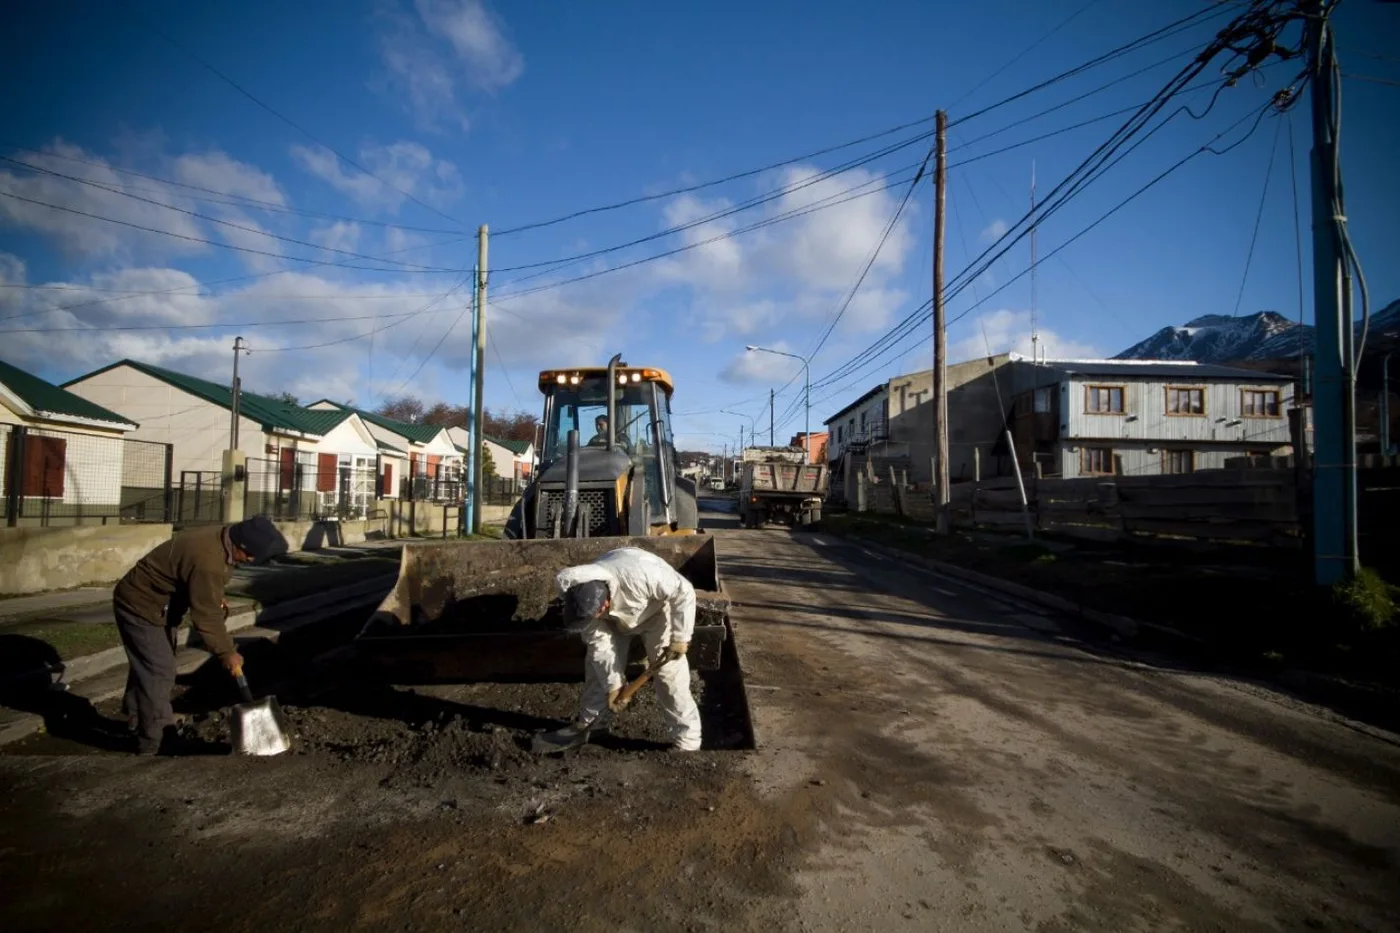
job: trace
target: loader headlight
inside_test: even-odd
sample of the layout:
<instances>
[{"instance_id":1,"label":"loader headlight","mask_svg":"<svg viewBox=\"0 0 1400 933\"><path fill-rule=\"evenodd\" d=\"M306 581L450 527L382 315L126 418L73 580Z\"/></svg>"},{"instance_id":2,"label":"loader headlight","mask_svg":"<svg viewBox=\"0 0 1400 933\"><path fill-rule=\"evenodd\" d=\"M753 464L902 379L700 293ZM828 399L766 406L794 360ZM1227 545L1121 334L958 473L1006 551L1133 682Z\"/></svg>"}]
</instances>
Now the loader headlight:
<instances>
[{"instance_id":1,"label":"loader headlight","mask_svg":"<svg viewBox=\"0 0 1400 933\"><path fill-rule=\"evenodd\" d=\"M631 374L631 381L635 383L641 381L641 375L635 372Z\"/></svg>"},{"instance_id":2,"label":"loader headlight","mask_svg":"<svg viewBox=\"0 0 1400 933\"><path fill-rule=\"evenodd\" d=\"M557 382L561 385L566 384L567 380L567 376L561 373L557 377Z\"/></svg>"},{"instance_id":3,"label":"loader headlight","mask_svg":"<svg viewBox=\"0 0 1400 933\"><path fill-rule=\"evenodd\" d=\"M576 385L580 382L580 376L576 374L570 377L570 383Z\"/></svg>"}]
</instances>

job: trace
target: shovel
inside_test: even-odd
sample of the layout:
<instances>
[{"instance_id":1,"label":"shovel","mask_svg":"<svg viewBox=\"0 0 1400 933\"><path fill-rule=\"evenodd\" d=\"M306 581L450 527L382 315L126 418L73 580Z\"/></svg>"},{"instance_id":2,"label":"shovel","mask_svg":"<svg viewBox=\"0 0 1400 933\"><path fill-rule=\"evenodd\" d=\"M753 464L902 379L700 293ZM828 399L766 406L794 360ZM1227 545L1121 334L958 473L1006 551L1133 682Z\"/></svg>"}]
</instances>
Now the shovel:
<instances>
[{"instance_id":1,"label":"shovel","mask_svg":"<svg viewBox=\"0 0 1400 933\"><path fill-rule=\"evenodd\" d=\"M652 677L661 665L652 663L636 678L623 687L612 707L604 710L587 724L572 723L558 730L536 734L532 739L531 750L534 754L546 754L562 752L586 744L592 732L606 730L617 714L623 711L633 698Z\"/></svg>"},{"instance_id":2,"label":"shovel","mask_svg":"<svg viewBox=\"0 0 1400 933\"><path fill-rule=\"evenodd\" d=\"M233 673L244 703L233 706L231 721L231 738L235 752L242 755L271 756L286 752L290 747L290 740L284 715L275 697L267 697L255 701L240 665Z\"/></svg>"}]
</instances>

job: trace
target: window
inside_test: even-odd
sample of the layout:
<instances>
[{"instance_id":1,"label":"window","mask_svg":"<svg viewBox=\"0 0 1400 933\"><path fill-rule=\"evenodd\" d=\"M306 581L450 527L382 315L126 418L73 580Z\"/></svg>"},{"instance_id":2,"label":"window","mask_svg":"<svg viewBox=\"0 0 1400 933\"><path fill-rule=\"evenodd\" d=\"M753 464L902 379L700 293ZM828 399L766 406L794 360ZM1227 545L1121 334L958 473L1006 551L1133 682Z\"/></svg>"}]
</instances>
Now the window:
<instances>
[{"instance_id":1,"label":"window","mask_svg":"<svg viewBox=\"0 0 1400 933\"><path fill-rule=\"evenodd\" d=\"M339 473L339 457L333 453L319 453L318 457L315 487L318 492L335 492Z\"/></svg>"},{"instance_id":2,"label":"window","mask_svg":"<svg viewBox=\"0 0 1400 933\"><path fill-rule=\"evenodd\" d=\"M1169 449L1162 452L1162 474L1182 474L1194 472L1194 451L1187 449Z\"/></svg>"},{"instance_id":3,"label":"window","mask_svg":"<svg viewBox=\"0 0 1400 933\"><path fill-rule=\"evenodd\" d=\"M20 495L25 497L62 498L64 491L66 456L66 439L30 434L24 439L22 468L20 472Z\"/></svg>"},{"instance_id":4,"label":"window","mask_svg":"<svg viewBox=\"0 0 1400 933\"><path fill-rule=\"evenodd\" d=\"M1204 415L1204 388L1178 387L1167 386L1166 391L1166 410L1169 415Z\"/></svg>"},{"instance_id":5,"label":"window","mask_svg":"<svg viewBox=\"0 0 1400 933\"><path fill-rule=\"evenodd\" d=\"M1113 475L1115 471L1115 460L1112 448L1090 447L1081 448L1081 475Z\"/></svg>"},{"instance_id":6,"label":"window","mask_svg":"<svg viewBox=\"0 0 1400 933\"><path fill-rule=\"evenodd\" d=\"M1280 413L1280 393L1276 390L1253 390L1247 389L1242 391L1242 413L1244 417L1278 417Z\"/></svg>"},{"instance_id":7,"label":"window","mask_svg":"<svg viewBox=\"0 0 1400 933\"><path fill-rule=\"evenodd\" d=\"M1085 386L1085 409L1087 413L1124 414L1124 389L1120 386Z\"/></svg>"},{"instance_id":8,"label":"window","mask_svg":"<svg viewBox=\"0 0 1400 933\"><path fill-rule=\"evenodd\" d=\"M1051 400L1051 388L1046 387L1035 389L1033 395L1033 409L1034 413L1049 413L1052 411Z\"/></svg>"}]
</instances>

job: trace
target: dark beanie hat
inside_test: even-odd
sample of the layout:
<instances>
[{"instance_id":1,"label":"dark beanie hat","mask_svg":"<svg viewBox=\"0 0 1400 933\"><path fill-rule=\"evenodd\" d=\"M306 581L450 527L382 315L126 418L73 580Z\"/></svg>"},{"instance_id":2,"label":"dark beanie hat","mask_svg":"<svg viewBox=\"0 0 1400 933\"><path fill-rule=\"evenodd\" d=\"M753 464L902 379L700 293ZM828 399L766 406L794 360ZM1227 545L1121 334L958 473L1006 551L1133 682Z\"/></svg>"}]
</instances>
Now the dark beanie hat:
<instances>
[{"instance_id":1,"label":"dark beanie hat","mask_svg":"<svg viewBox=\"0 0 1400 933\"><path fill-rule=\"evenodd\" d=\"M264 515L258 515L230 526L229 531L230 541L245 552L256 561L260 562L285 553L289 550L286 539L270 520Z\"/></svg>"},{"instance_id":2,"label":"dark beanie hat","mask_svg":"<svg viewBox=\"0 0 1400 933\"><path fill-rule=\"evenodd\" d=\"M566 594L564 608L566 621L573 626L581 626L593 621L610 595L607 584L599 580L580 583L570 588Z\"/></svg>"}]
</instances>

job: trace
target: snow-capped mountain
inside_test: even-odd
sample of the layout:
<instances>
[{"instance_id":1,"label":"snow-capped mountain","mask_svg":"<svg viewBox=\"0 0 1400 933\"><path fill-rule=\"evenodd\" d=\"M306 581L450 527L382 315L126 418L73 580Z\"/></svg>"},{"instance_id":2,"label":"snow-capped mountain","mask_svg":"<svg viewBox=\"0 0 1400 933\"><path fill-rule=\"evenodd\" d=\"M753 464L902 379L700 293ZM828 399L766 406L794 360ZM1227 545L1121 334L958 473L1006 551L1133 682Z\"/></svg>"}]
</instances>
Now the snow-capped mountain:
<instances>
[{"instance_id":1,"label":"snow-capped mountain","mask_svg":"<svg viewBox=\"0 0 1400 933\"><path fill-rule=\"evenodd\" d=\"M1145 359L1190 360L1203 363L1220 363L1292 358L1312 350L1313 328L1288 319L1278 313L1266 311L1237 317L1217 314L1200 316L1179 327L1166 327L1117 355L1115 359ZM1367 346L1373 346L1369 338L1387 334L1400 334L1400 299L1372 315Z\"/></svg>"}]
</instances>

